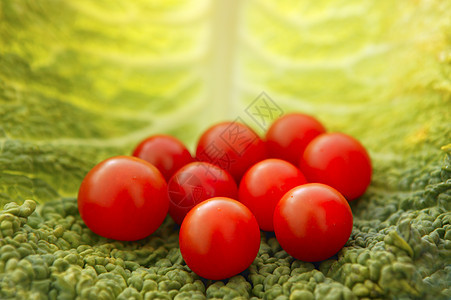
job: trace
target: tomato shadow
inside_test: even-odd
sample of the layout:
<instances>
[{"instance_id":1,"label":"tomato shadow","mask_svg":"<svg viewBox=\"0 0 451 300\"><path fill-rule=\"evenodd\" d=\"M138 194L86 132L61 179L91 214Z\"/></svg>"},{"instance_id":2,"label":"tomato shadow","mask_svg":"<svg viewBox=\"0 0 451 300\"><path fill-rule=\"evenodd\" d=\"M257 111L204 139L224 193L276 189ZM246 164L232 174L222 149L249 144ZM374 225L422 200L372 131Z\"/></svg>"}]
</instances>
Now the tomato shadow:
<instances>
[{"instance_id":1,"label":"tomato shadow","mask_svg":"<svg viewBox=\"0 0 451 300\"><path fill-rule=\"evenodd\" d=\"M245 280L249 282L249 279L250 271L248 267L247 269L237 274L232 277L220 280L217 280L207 279L198 275L197 276L199 280L203 283L206 289L208 289L208 287L219 282L222 282L224 285L225 286L228 284L231 279L237 276L241 276L245 278Z\"/></svg>"},{"instance_id":2,"label":"tomato shadow","mask_svg":"<svg viewBox=\"0 0 451 300\"><path fill-rule=\"evenodd\" d=\"M276 238L276 236L274 232L272 231L262 231L261 229L261 232L264 236L266 240L269 240L271 238Z\"/></svg>"},{"instance_id":3,"label":"tomato shadow","mask_svg":"<svg viewBox=\"0 0 451 300\"><path fill-rule=\"evenodd\" d=\"M312 264L315 269L319 271L324 273L325 271L329 269L330 265L332 264L331 261L335 261L334 262L338 261L338 255L339 251L332 256L324 260L316 262L309 262L301 261L303 262ZM271 239L275 239L277 242L277 239L275 233L270 231L261 231L262 239L266 242L267 242ZM282 249L279 243L279 247L276 248L278 249L272 249L270 255L274 256L275 255L277 251L284 250ZM295 260L299 260L292 257L292 264Z\"/></svg>"}]
</instances>

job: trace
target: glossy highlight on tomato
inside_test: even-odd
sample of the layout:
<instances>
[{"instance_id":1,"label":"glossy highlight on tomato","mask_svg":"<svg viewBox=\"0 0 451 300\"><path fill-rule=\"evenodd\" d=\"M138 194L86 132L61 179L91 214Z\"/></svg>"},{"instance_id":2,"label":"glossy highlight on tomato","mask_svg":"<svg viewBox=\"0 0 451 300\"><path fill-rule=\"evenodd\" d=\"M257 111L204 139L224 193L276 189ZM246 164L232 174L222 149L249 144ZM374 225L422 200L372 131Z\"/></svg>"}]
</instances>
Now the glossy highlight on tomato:
<instances>
[{"instance_id":1,"label":"glossy highlight on tomato","mask_svg":"<svg viewBox=\"0 0 451 300\"><path fill-rule=\"evenodd\" d=\"M235 179L238 184L242 176L248 168L257 162L266 158L266 148L264 143L258 135L250 128L245 125L238 122L223 122L213 126L203 133L198 142L196 153L196 158L200 161L208 162L216 165L228 171Z\"/></svg>"},{"instance_id":2,"label":"glossy highlight on tomato","mask_svg":"<svg viewBox=\"0 0 451 300\"><path fill-rule=\"evenodd\" d=\"M183 143L174 137L169 135L154 135L147 138L137 145L133 152L133 156L143 159L157 167L164 176L167 182L175 172L182 167L187 164L194 161L194 159Z\"/></svg>"},{"instance_id":3,"label":"glossy highlight on tomato","mask_svg":"<svg viewBox=\"0 0 451 300\"><path fill-rule=\"evenodd\" d=\"M274 231L273 222L273 218L274 210L278 202L284 194L294 187L307 183L307 181L299 169L290 163L280 159L266 159L255 164L244 174L239 187L239 201L248 207L255 216L259 224L261 230L270 231Z\"/></svg>"},{"instance_id":4,"label":"glossy highlight on tomato","mask_svg":"<svg viewBox=\"0 0 451 300\"><path fill-rule=\"evenodd\" d=\"M335 254L345 245L351 234L353 225L353 218L351 209L348 202L338 191L331 187L323 184L315 183L308 183L294 188L285 194L276 206L274 213L274 231L277 239L283 249L293 257L306 262L315 262L327 259Z\"/></svg>"},{"instance_id":5,"label":"glossy highlight on tomato","mask_svg":"<svg viewBox=\"0 0 451 300\"><path fill-rule=\"evenodd\" d=\"M107 238L126 241L132 241L144 238L151 234L161 225L167 214L169 205L169 201L167 193L167 185L160 171L151 164L139 158L128 156L116 156L102 161L89 171L83 180L79 189L78 198L78 207L81 217L85 223L94 233Z\"/></svg>"},{"instance_id":6,"label":"glossy highlight on tomato","mask_svg":"<svg viewBox=\"0 0 451 300\"><path fill-rule=\"evenodd\" d=\"M326 133L318 136L312 140L305 150L300 162L300 168L309 182L314 182L323 183L331 186L343 194L348 201L352 201L359 197L365 192L371 181L372 171L371 160L366 150L360 142L354 138L343 133Z\"/></svg>"},{"instance_id":7,"label":"glossy highlight on tomato","mask_svg":"<svg viewBox=\"0 0 451 300\"><path fill-rule=\"evenodd\" d=\"M247 207L235 200L223 197L215 197L200 203L191 210L186 216L181 226L179 237L180 250L183 258L190 269L198 275L208 279L219 280L231 277L238 274L248 268L252 263L256 257L260 246L260 231L256 219Z\"/></svg>"},{"instance_id":8,"label":"glossy highlight on tomato","mask_svg":"<svg viewBox=\"0 0 451 300\"><path fill-rule=\"evenodd\" d=\"M320 134L326 132L326 130L322 124L315 118L309 115L300 113L289 113L291 114L286 114L274 121L266 133L266 141L269 157L283 159L297 166L299 162L299 160L310 141Z\"/></svg>"},{"instance_id":9,"label":"glossy highlight on tomato","mask_svg":"<svg viewBox=\"0 0 451 300\"><path fill-rule=\"evenodd\" d=\"M168 183L168 191L170 199L169 214L177 224L181 224L186 214L196 205L201 202L210 198L219 196L228 197L233 199L237 199L238 191L237 185L232 176L226 171L213 164L202 162L192 162L177 171Z\"/></svg>"}]
</instances>

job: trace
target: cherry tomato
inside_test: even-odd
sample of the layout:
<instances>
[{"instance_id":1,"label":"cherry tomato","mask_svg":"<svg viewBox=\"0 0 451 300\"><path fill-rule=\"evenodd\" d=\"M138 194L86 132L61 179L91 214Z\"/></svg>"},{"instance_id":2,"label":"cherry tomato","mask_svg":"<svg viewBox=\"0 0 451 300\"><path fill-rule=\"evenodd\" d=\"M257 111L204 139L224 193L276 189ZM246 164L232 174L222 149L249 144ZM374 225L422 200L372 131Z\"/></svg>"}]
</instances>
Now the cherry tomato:
<instances>
[{"instance_id":1,"label":"cherry tomato","mask_svg":"<svg viewBox=\"0 0 451 300\"><path fill-rule=\"evenodd\" d=\"M178 169L194 160L190 153L182 142L174 137L167 135L154 135L142 141L134 150L132 155L145 160L149 162L158 168L168 182L170 178Z\"/></svg>"},{"instance_id":2,"label":"cherry tomato","mask_svg":"<svg viewBox=\"0 0 451 300\"><path fill-rule=\"evenodd\" d=\"M286 161L278 159L266 159L255 164L244 174L239 187L239 201L247 206L255 216L261 229L267 231L273 231L273 219L274 209L281 197L292 188L307 183L307 182L300 170L290 163Z\"/></svg>"},{"instance_id":3,"label":"cherry tomato","mask_svg":"<svg viewBox=\"0 0 451 300\"><path fill-rule=\"evenodd\" d=\"M310 141L318 135L326 131L322 124L317 120L311 116L299 113L290 113L292 114L287 114L274 121L266 133L266 138L268 153L270 157L278 158L286 160L297 166L300 158L304 150Z\"/></svg>"},{"instance_id":4,"label":"cherry tomato","mask_svg":"<svg viewBox=\"0 0 451 300\"><path fill-rule=\"evenodd\" d=\"M209 128L201 137L198 143L196 154L198 160L208 162L217 165L230 173L235 179L238 184L240 180L247 169L257 162L266 158L266 148L264 143L254 131L245 125L237 122L223 122Z\"/></svg>"},{"instance_id":5,"label":"cherry tomato","mask_svg":"<svg viewBox=\"0 0 451 300\"><path fill-rule=\"evenodd\" d=\"M236 200L224 197L215 197L200 203L191 210L186 216L180 228L179 241L181 254L189 268L201 277L214 280L219 280L231 277L243 271L249 267L256 257L259 250L260 242L260 233L257 221L248 208Z\"/></svg>"},{"instance_id":6,"label":"cherry tomato","mask_svg":"<svg viewBox=\"0 0 451 300\"><path fill-rule=\"evenodd\" d=\"M170 199L169 214L177 224L181 224L185 216L194 206L203 201L216 196L222 196L236 199L238 192L237 185L231 175L226 171L213 164L202 162L193 162L183 167L175 173L168 183L168 190Z\"/></svg>"},{"instance_id":7,"label":"cherry tomato","mask_svg":"<svg viewBox=\"0 0 451 300\"><path fill-rule=\"evenodd\" d=\"M151 164L138 158L126 156L116 156L103 161L90 170L82 182L78 194L78 207L81 217L89 228L95 233L104 237L118 240L131 241L141 239L151 234L161 225L167 214L169 203L167 192L167 184L158 169Z\"/></svg>"},{"instance_id":8,"label":"cherry tomato","mask_svg":"<svg viewBox=\"0 0 451 300\"><path fill-rule=\"evenodd\" d=\"M364 193L371 181L372 170L370 158L366 150L357 140L350 136L340 133L326 133L315 138L307 147L300 162L300 168L309 182L314 182L323 183L332 186L345 196L350 201L354 200Z\"/></svg>"},{"instance_id":9,"label":"cherry tomato","mask_svg":"<svg viewBox=\"0 0 451 300\"><path fill-rule=\"evenodd\" d=\"M345 244L349 238L352 231L353 221L352 213L349 205L347 201L338 191L327 185L316 183L310 183L293 188L281 198L274 211L274 229L276 237L282 248L289 254L295 258L303 261L312 262L324 260L332 256L340 250Z\"/></svg>"}]
</instances>

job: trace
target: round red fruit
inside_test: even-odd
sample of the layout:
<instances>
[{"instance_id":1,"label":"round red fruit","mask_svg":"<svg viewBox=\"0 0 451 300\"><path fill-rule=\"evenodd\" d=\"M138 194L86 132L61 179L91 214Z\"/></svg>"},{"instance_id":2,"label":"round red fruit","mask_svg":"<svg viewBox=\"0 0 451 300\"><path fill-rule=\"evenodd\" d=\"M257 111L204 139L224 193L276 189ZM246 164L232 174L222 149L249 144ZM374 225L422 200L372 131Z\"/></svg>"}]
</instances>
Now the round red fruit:
<instances>
[{"instance_id":1,"label":"round red fruit","mask_svg":"<svg viewBox=\"0 0 451 300\"><path fill-rule=\"evenodd\" d=\"M154 135L143 140L133 151L133 156L143 159L157 167L166 179L168 181L173 174L180 168L194 160L190 153L182 142L175 138L169 135Z\"/></svg>"},{"instance_id":2,"label":"round red fruit","mask_svg":"<svg viewBox=\"0 0 451 300\"><path fill-rule=\"evenodd\" d=\"M144 238L151 234L161 225L167 214L169 203L167 192L167 185L160 171L151 164L138 158L126 156L116 156L103 161L90 170L82 182L78 194L78 207L81 217L85 223L94 233L107 238L126 241L132 241Z\"/></svg>"},{"instance_id":3,"label":"round red fruit","mask_svg":"<svg viewBox=\"0 0 451 300\"><path fill-rule=\"evenodd\" d=\"M208 279L217 280L225 279L238 274L248 268L252 263L256 257L260 246L260 232L256 219L247 207L235 200L223 197L217 197L202 202L193 208L186 216L181 226L179 238L180 250L183 257L188 267L194 272L200 276Z\"/></svg>"},{"instance_id":4,"label":"round red fruit","mask_svg":"<svg viewBox=\"0 0 451 300\"><path fill-rule=\"evenodd\" d=\"M370 183L372 174L372 168L370 158L366 150L359 141L348 135L341 133L325 133L312 140L305 150L300 162L300 168L309 182L314 182L323 183L331 186L343 194L348 201L352 201L362 195L366 190Z\"/></svg>"},{"instance_id":5,"label":"round red fruit","mask_svg":"<svg viewBox=\"0 0 451 300\"><path fill-rule=\"evenodd\" d=\"M291 189L297 186L307 183L306 179L298 168L286 161L278 159L266 159L255 164L244 174L239 187L239 201L248 207L254 214L259 224L261 230L269 231L273 231L273 216L275 207L282 196Z\"/></svg>"},{"instance_id":6,"label":"round red fruit","mask_svg":"<svg viewBox=\"0 0 451 300\"><path fill-rule=\"evenodd\" d=\"M181 224L185 216L194 206L203 201L213 197L221 196L236 199L238 193L237 185L232 176L226 171L213 164L202 162L193 162L183 167L175 173L168 183L168 190L170 199L169 214L177 224Z\"/></svg>"},{"instance_id":7,"label":"round red fruit","mask_svg":"<svg viewBox=\"0 0 451 300\"><path fill-rule=\"evenodd\" d=\"M223 122L209 128L201 137L197 146L196 156L198 160L208 162L217 165L230 173L235 179L238 184L240 180L247 169L257 162L266 158L266 149L265 144L254 131L245 125L238 122Z\"/></svg>"},{"instance_id":8,"label":"round red fruit","mask_svg":"<svg viewBox=\"0 0 451 300\"><path fill-rule=\"evenodd\" d=\"M316 183L308 183L294 188L285 194L276 206L274 213L274 231L277 239L283 249L289 254L297 259L308 262L315 262L324 260L334 255L345 245L349 238L352 231L353 223L353 218L351 209L347 201L338 191L327 185Z\"/></svg>"},{"instance_id":9,"label":"round red fruit","mask_svg":"<svg viewBox=\"0 0 451 300\"><path fill-rule=\"evenodd\" d=\"M310 141L317 136L325 132L326 130L322 124L315 118L309 115L298 113L290 113L292 114L287 114L274 121L266 133L266 140L269 157L280 158L288 161L295 165L297 165L302 154Z\"/></svg>"}]
</instances>

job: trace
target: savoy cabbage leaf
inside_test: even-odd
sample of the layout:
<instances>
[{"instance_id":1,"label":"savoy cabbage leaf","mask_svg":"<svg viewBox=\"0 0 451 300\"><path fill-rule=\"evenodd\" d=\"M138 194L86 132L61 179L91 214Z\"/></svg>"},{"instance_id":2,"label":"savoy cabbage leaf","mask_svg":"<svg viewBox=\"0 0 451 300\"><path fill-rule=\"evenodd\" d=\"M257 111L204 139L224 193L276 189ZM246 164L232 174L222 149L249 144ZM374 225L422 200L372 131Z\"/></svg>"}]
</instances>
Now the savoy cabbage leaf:
<instances>
[{"instance_id":1,"label":"savoy cabbage leaf","mask_svg":"<svg viewBox=\"0 0 451 300\"><path fill-rule=\"evenodd\" d=\"M451 298L451 292L451 165L451 2L435 0L367 1L268 1L260 0L204 1L198 0L144 1L110 1L0 0L0 206L7 204L0 218L0 298L47 296L51 299L65 295L69 298L112 297L231 297L235 295L272 299L277 297L298 299L355 298ZM77 212L75 198L80 183L87 171L99 161L113 155L128 154L141 139L155 133L173 134L184 141L193 151L199 134L214 122L239 119L262 133L278 113L300 111L316 115L330 131L342 131L357 137L369 150L374 165L374 177L366 194L352 204L355 221L353 233L345 248L334 258L315 265L292 260L272 237L264 236L258 257L247 273L225 282L204 282L189 270L180 259L176 237L171 222L166 222L155 235L139 243L119 243L97 237L85 227Z\"/></svg>"}]
</instances>

